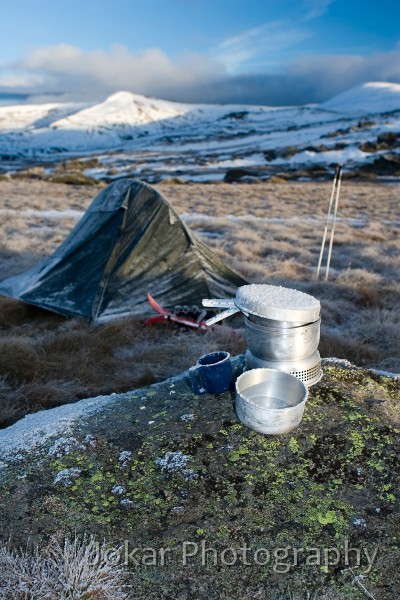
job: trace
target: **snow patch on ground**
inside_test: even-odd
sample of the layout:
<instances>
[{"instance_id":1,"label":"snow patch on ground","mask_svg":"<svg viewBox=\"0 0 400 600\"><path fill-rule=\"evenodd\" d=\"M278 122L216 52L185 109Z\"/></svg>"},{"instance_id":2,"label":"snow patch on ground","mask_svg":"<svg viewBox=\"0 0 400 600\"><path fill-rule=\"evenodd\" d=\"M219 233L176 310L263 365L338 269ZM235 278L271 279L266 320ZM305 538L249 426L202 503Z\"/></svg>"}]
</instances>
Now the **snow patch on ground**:
<instances>
[{"instance_id":1,"label":"snow patch on ground","mask_svg":"<svg viewBox=\"0 0 400 600\"><path fill-rule=\"evenodd\" d=\"M72 432L74 426L84 417L89 416L122 399L128 395L125 394L110 396L100 396L95 398L85 399L75 403L65 405L51 409L37 412L26 416L11 426L0 431L0 459L21 458L18 454L28 449L33 449L43 446L48 440L57 439L50 449L57 456L59 452L66 451L71 440L75 439Z\"/></svg>"},{"instance_id":2,"label":"snow patch on ground","mask_svg":"<svg viewBox=\"0 0 400 600\"><path fill-rule=\"evenodd\" d=\"M65 451L75 438L74 431L85 418L104 410L121 401L134 400L140 401L140 395L146 393L149 389L164 385L169 382L175 382L185 377L185 371L179 375L163 382L157 383L146 389L141 389L119 394L114 393L110 395L84 399L77 402L27 415L23 418L7 428L0 430L0 461L10 460L14 461L23 459L23 452L27 450L31 451L42 447L51 440L55 440L49 450L55 453ZM122 467L128 466L131 459L131 453L127 451L122 451L119 458ZM87 435L83 441L84 446L95 445L95 440L91 435Z\"/></svg>"}]
</instances>

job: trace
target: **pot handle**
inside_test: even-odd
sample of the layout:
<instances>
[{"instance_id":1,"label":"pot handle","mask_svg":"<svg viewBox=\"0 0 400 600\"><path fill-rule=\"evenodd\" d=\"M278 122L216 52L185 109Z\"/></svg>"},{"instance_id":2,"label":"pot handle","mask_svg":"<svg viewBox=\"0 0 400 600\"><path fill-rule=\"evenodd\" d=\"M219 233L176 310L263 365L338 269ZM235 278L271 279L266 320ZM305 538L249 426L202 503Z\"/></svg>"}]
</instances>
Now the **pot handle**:
<instances>
[{"instance_id":1,"label":"pot handle","mask_svg":"<svg viewBox=\"0 0 400 600\"><path fill-rule=\"evenodd\" d=\"M199 395L204 395L207 391L206 384L202 375L199 364L189 368L189 374L194 392Z\"/></svg>"},{"instance_id":2,"label":"pot handle","mask_svg":"<svg viewBox=\"0 0 400 600\"><path fill-rule=\"evenodd\" d=\"M240 311L239 309L235 307L236 308L231 308L226 310L211 318L206 320L205 323L208 326L213 325L213 324L233 315Z\"/></svg>"},{"instance_id":3,"label":"pot handle","mask_svg":"<svg viewBox=\"0 0 400 600\"><path fill-rule=\"evenodd\" d=\"M235 299L203 299L201 304L205 307L214 308L228 308L232 309L237 307L236 306L234 300Z\"/></svg>"}]
</instances>

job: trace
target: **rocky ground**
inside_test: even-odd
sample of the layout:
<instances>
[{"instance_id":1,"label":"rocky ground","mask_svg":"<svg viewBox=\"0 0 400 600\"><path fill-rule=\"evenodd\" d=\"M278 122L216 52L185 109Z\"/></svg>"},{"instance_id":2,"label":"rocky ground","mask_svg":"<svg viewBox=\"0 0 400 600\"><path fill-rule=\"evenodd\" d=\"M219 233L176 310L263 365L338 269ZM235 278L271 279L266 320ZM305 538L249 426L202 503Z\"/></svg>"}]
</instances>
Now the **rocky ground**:
<instances>
[{"instance_id":1,"label":"rocky ground","mask_svg":"<svg viewBox=\"0 0 400 600\"><path fill-rule=\"evenodd\" d=\"M289 434L270 437L249 430L237 420L232 404L233 391L217 396L194 396L187 374L147 388L32 415L1 433L0 497L2 538L22 546L39 544L45 561L48 537L88 540L91 534L114 549L109 556L128 578L127 598L159 600L209 597L213 599L360 599L391 600L399 596L399 517L397 493L399 482L399 382L344 363L324 361L324 378L312 388L301 425ZM243 356L235 359L236 375L243 369ZM3 582L7 580L9 566L3 573Z\"/></svg>"},{"instance_id":2,"label":"rocky ground","mask_svg":"<svg viewBox=\"0 0 400 600\"><path fill-rule=\"evenodd\" d=\"M195 184L199 179L205 183L224 183L282 183L294 181L328 181L332 179L336 165L317 161L291 164L290 160L302 151L318 155L329 150L328 146L310 146L301 149L294 145L264 152L265 164L252 166L213 169L205 159L194 159L192 170L186 166L184 170L178 156L164 159L164 170L161 164L155 169L148 156L139 154L129 161L125 155L120 158L111 154L104 157L91 156L66 159L61 158L44 161L17 158L4 161L5 156L0 156L0 180L6 181L11 179L36 180L52 183L93 186L109 183L120 177L135 176L151 184L174 182L179 184L190 183ZM359 164L350 162L344 166L343 178L347 181L374 181L378 182L391 181L400 176L400 159L398 153L400 134L390 132L379 134L374 141L359 144L359 150L371 156L371 160ZM330 150L342 150L346 147L345 143L337 142ZM334 132L328 137L342 136L352 130L351 129ZM273 164L276 159L287 161L280 164Z\"/></svg>"}]
</instances>

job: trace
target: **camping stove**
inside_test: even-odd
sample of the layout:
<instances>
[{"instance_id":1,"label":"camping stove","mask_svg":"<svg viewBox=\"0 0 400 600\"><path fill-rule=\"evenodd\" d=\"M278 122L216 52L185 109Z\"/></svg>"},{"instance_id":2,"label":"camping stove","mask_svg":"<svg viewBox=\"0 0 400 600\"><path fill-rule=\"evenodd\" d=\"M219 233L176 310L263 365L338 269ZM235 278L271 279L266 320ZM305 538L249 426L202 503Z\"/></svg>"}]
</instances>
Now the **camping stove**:
<instances>
[{"instance_id":1,"label":"camping stove","mask_svg":"<svg viewBox=\"0 0 400 600\"><path fill-rule=\"evenodd\" d=\"M317 349L311 356L306 358L295 360L276 361L261 359L253 355L251 351L247 348L245 359L246 370L258 368L271 368L286 372L295 376L302 381L308 387L317 383L322 377L323 373L321 367L321 358Z\"/></svg>"}]
</instances>

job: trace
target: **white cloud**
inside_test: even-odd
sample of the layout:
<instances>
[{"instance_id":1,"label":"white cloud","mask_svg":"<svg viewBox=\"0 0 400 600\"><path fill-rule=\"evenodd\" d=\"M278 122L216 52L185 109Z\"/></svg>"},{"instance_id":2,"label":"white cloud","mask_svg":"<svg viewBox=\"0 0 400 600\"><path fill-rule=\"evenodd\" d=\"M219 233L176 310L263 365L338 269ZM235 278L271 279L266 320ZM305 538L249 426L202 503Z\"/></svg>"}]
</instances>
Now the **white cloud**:
<instances>
[{"instance_id":1,"label":"white cloud","mask_svg":"<svg viewBox=\"0 0 400 600\"><path fill-rule=\"evenodd\" d=\"M302 0L295 14L288 15L285 19L272 21L242 32L237 35L222 41L210 54L224 64L231 73L240 72L243 67L247 69L253 65L262 64L277 65L282 58L282 54L286 49L294 47L301 42L313 36L314 32L310 29L305 27L305 23L321 16L326 13L329 7L335 0Z\"/></svg>"},{"instance_id":2,"label":"white cloud","mask_svg":"<svg viewBox=\"0 0 400 600\"><path fill-rule=\"evenodd\" d=\"M9 76L0 83L2 87L13 87L18 84L31 87L33 92L37 94L52 91L71 93L92 91L93 96L118 90L125 90L150 95L161 95L166 91L171 91L200 84L224 75L225 67L212 58L193 54L184 56L178 61L174 62L158 48L147 49L142 54L132 54L124 46L116 45L108 51L101 50L86 52L73 46L63 44L55 46L37 49L24 59L13 65L14 81Z\"/></svg>"},{"instance_id":3,"label":"white cloud","mask_svg":"<svg viewBox=\"0 0 400 600\"><path fill-rule=\"evenodd\" d=\"M72 67L74 70L82 68L81 60L85 54L78 48L65 44L37 49L19 63L24 68L32 70L44 70L51 73L64 72L71 72Z\"/></svg>"},{"instance_id":4,"label":"white cloud","mask_svg":"<svg viewBox=\"0 0 400 600\"><path fill-rule=\"evenodd\" d=\"M312 33L304 28L300 28L280 20L267 23L255 28L247 30L236 36L227 39L221 42L212 52L212 56L225 65L230 72L238 71L242 65L248 65L256 57L267 57L268 61L277 60L280 52L310 37Z\"/></svg>"},{"instance_id":5,"label":"white cloud","mask_svg":"<svg viewBox=\"0 0 400 600\"><path fill-rule=\"evenodd\" d=\"M311 20L319 17L326 13L329 7L335 0L304 0L303 8L307 11L303 17L303 21Z\"/></svg>"},{"instance_id":6,"label":"white cloud","mask_svg":"<svg viewBox=\"0 0 400 600\"><path fill-rule=\"evenodd\" d=\"M0 87L7 88L11 88L17 91L22 88L25 89L30 88L34 86L40 85L44 83L46 78L41 75L28 74L18 73L7 73L3 74L0 74Z\"/></svg>"}]
</instances>

